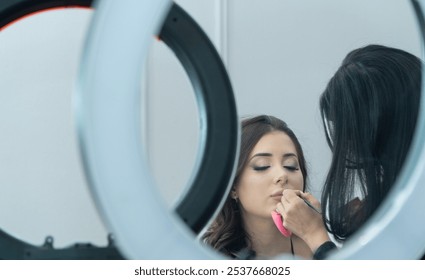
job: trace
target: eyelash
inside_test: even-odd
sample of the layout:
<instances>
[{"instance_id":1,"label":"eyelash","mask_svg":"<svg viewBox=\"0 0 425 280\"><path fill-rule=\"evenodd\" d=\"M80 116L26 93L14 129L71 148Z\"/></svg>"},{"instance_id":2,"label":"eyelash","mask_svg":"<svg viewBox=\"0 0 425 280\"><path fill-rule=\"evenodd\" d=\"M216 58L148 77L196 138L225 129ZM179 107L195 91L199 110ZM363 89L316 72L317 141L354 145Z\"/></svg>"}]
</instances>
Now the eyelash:
<instances>
[{"instance_id":1,"label":"eyelash","mask_svg":"<svg viewBox=\"0 0 425 280\"><path fill-rule=\"evenodd\" d=\"M299 167L291 166L285 166L283 167L291 171L295 171L299 170Z\"/></svg>"},{"instance_id":2,"label":"eyelash","mask_svg":"<svg viewBox=\"0 0 425 280\"><path fill-rule=\"evenodd\" d=\"M263 171L269 168L271 166L255 166L252 168L256 171Z\"/></svg>"},{"instance_id":3,"label":"eyelash","mask_svg":"<svg viewBox=\"0 0 425 280\"><path fill-rule=\"evenodd\" d=\"M255 166L252 168L256 171L264 171L270 167L271 166ZM298 170L299 170L299 168L294 166L283 166L284 168L294 172Z\"/></svg>"}]
</instances>

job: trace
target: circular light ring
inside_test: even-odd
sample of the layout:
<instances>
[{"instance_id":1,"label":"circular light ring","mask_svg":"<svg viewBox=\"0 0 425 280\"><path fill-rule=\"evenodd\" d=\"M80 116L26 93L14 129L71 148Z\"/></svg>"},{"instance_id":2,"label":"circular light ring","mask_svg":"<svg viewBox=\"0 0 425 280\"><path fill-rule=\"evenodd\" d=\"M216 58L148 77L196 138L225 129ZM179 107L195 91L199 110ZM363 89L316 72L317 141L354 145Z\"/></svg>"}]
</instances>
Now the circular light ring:
<instances>
[{"instance_id":1,"label":"circular light ring","mask_svg":"<svg viewBox=\"0 0 425 280\"><path fill-rule=\"evenodd\" d=\"M91 7L93 0L2 0L0 3L0 30L12 24L16 21L20 20L35 13L56 8L66 8L77 7L84 8Z\"/></svg>"},{"instance_id":2,"label":"circular light ring","mask_svg":"<svg viewBox=\"0 0 425 280\"><path fill-rule=\"evenodd\" d=\"M90 244L76 244L67 248L56 249L51 246L35 246L14 237L5 232L0 229L0 259L66 259L122 259L121 255L115 247L111 244L106 247L97 247ZM58 8L67 8L71 7L88 8L92 5L92 0L69 0L65 1L43 0L2 0L0 3L0 31L20 20L26 17L31 16L37 13Z\"/></svg>"},{"instance_id":3,"label":"circular light ring","mask_svg":"<svg viewBox=\"0 0 425 280\"><path fill-rule=\"evenodd\" d=\"M185 222L195 233L199 233L205 226L220 206L227 193L229 181L232 176L237 152L238 138L238 127L236 109L232 88L224 66L212 43L199 26L186 12L177 5L173 4L161 31L159 36L174 52L185 69L195 90L198 103L201 109L201 147L203 151L203 158L198 159L199 167L190 185L176 207L176 211ZM0 8L0 30L23 17L42 11L55 8L74 7L92 7L93 0L2 0Z\"/></svg>"},{"instance_id":4,"label":"circular light ring","mask_svg":"<svg viewBox=\"0 0 425 280\"><path fill-rule=\"evenodd\" d=\"M218 257L218 254L207 248L199 246L199 242L181 220L175 218L175 213L169 212L154 185L140 140L140 79L152 37L159 29L170 8L174 11L165 23L173 23L173 27L163 27L162 39L173 46L175 53L179 56L195 87L201 120L201 149L203 153L199 160L201 166L197 173L207 177L202 180L194 178L194 182L207 184L203 186L194 185L189 191L195 193L187 201L201 208L197 209L193 206L178 208L179 214L187 211L189 215L185 221L191 224L190 216L195 215L201 219L193 219L192 225L196 225L195 230L202 227L197 223L204 219L203 208L209 216L218 210L217 205L206 207L196 200L206 196L223 201L229 189L228 182L234 173L239 141L239 127L234 99L227 76L218 54L214 53L211 57L204 57L201 50L196 49L200 43L197 39L198 27L190 28L190 22L177 6L166 0L126 0L120 1L99 1L90 27L87 45L84 51L77 87L76 101L78 132L84 164L93 196L108 226L111 230L121 251L130 259L201 259ZM195 34L184 34L174 41L163 37L169 33L180 28L192 30ZM208 188L224 188L215 195ZM214 92L200 96L200 94L214 87ZM201 72L204 67L213 69L207 76L208 68ZM118 10L119 15L110 17ZM193 47L189 51L184 47ZM205 189L197 191L197 187ZM216 158L220 154L222 158Z\"/></svg>"},{"instance_id":5,"label":"circular light ring","mask_svg":"<svg viewBox=\"0 0 425 280\"><path fill-rule=\"evenodd\" d=\"M418 121L418 127L406 165L392 191L374 216L368 221L367 226L362 229L338 252L331 257L337 259L417 259L422 255L425 247L425 221L419 220L424 207L425 189L422 184L425 180L425 131L424 98L422 98L420 115ZM86 107L91 102L91 106L95 106L95 101L101 101L93 95L101 95L103 83L113 76L109 73L94 75L96 63L99 70L108 65L108 56L119 53L121 49L119 45L114 48L109 48L108 44L118 40L125 45L126 41L121 41L124 37L113 31L113 27L123 18L130 15L136 11L140 11L140 2L127 0L126 10L113 9L112 5L105 2L101 2L104 6L93 30L99 38L98 42L91 42L89 56L91 60L85 68L86 72L83 76L85 85L84 94L91 95L92 100L83 103ZM122 238L126 237L133 239L134 243L128 242L122 247L129 251L133 251L135 257L144 255L140 252L135 251L130 248L138 243L134 236L143 235L143 229L137 225L131 227L131 218L121 219L125 211L118 209L111 209L107 216ZM88 119L86 114L93 113L93 108L82 109L86 113L85 125L90 125L91 129L99 128L99 131L83 137L93 145L110 136L102 127L102 119L112 121L107 111L102 109L106 104L98 104L97 113ZM114 160L112 156L108 154L108 149L120 148L120 144L116 145L115 140L104 144L105 148L97 150L98 154L90 160L96 159L97 166L89 164L93 169L92 174L97 170L107 174L108 168L98 165L102 159ZM186 243L188 247L180 246L179 238L173 240L182 248L171 252L163 251L159 256L177 258L184 254L179 250L186 250L190 257L203 256L201 247ZM148 38L143 42L139 42L139 48L132 48L132 56L138 55L143 57L147 53ZM423 9L417 9L423 2L413 1L423 30ZM109 197L111 203L116 203L111 195L113 191L108 189L101 195L103 200ZM140 185L145 181L149 181L149 177L145 174L139 178L134 178L135 185ZM128 20L122 27L132 29L133 35L137 33L137 27ZM119 182L119 173L103 179ZM121 64L131 73L135 68L130 66L132 62ZM145 21L152 24L157 21L160 16L156 15ZM136 158L133 163L140 169L143 165ZM95 50L104 52L101 56L94 58ZM153 1L149 1L152 6L151 13L159 13L155 9ZM128 199L129 203L138 204L137 199ZM180 236L180 231L169 231L176 233L172 237ZM89 144L87 144L93 156L95 152ZM123 92L127 91L132 92L131 88L127 87ZM408 238L402 238L406 233L410 234ZM170 217L164 217L166 224ZM146 10L144 15L137 16L149 16ZM154 248L146 244L147 248ZM122 222L119 228L118 221ZM98 186L102 182L96 182ZM148 30L142 32L153 32ZM111 167L110 172L115 169ZM86 133L90 131L86 128ZM96 176L98 180L101 176Z\"/></svg>"},{"instance_id":6,"label":"circular light ring","mask_svg":"<svg viewBox=\"0 0 425 280\"><path fill-rule=\"evenodd\" d=\"M229 181L231 180L237 159L239 140L239 127L234 96L228 76L220 58L213 45L203 31L189 15L174 3L164 22L160 37L176 54L188 74L196 93L201 120L203 158L198 160L199 166L196 176L177 207L177 212L192 229L197 233L205 226L205 222L210 220L211 216L221 208L221 203L227 196Z\"/></svg>"}]
</instances>

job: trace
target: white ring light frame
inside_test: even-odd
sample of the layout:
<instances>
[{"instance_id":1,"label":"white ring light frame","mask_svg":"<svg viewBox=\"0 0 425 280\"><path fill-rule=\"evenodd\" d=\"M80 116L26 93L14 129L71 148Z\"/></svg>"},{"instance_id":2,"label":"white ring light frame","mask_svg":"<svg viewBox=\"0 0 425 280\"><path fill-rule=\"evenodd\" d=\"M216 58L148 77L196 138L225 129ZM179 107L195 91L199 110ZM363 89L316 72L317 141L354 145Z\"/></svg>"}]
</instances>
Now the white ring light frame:
<instances>
[{"instance_id":1,"label":"white ring light frame","mask_svg":"<svg viewBox=\"0 0 425 280\"><path fill-rule=\"evenodd\" d=\"M154 186L151 176L142 170L148 170L145 162L140 156L142 152L139 141L138 114L137 101L139 79L141 75L142 64L146 56L151 39L159 27L170 5L170 0L133 0L111 1L104 0L99 2L91 28L89 40L85 50L77 98L78 121L84 158L96 203L107 223L114 233L121 251L130 259L200 259L219 258L219 255L199 245L187 228L177 221L161 202L155 189L141 186ZM421 109L418 121L418 126L409 156L400 177L389 196L363 229L347 242L343 249L331 256L332 259L419 259L425 251L425 220L419 220L425 210L425 195L425 98L421 98ZM424 0L412 0L423 32L424 28L423 14ZM134 213L143 213L137 217ZM114 94L120 92L119 96Z\"/></svg>"},{"instance_id":2,"label":"white ring light frame","mask_svg":"<svg viewBox=\"0 0 425 280\"><path fill-rule=\"evenodd\" d=\"M141 157L143 153L140 144L139 110L135 104L139 104L139 86L143 63L146 57L150 43L172 3L168 0L126 0L124 1L101 1L95 10L92 28L89 32L89 42L84 57L76 98L78 122L85 164L89 169L88 176L97 205L115 237L120 250L128 259L155 259L172 258L187 259L212 257L207 251L187 249L195 246L196 240L190 234L189 229L185 228L171 213L167 213L164 206L154 188L142 187L154 185L149 173L143 171L149 169L146 163ZM115 12L126 15L110 20L109 15ZM102 30L109 30L106 34ZM105 76L110 77L103 81ZM126 50L121 50L124 45Z\"/></svg>"},{"instance_id":3,"label":"white ring light frame","mask_svg":"<svg viewBox=\"0 0 425 280\"><path fill-rule=\"evenodd\" d=\"M184 10L174 3L170 9L157 36L173 51L189 76L197 98L198 106L202 108L200 118L201 135L200 144L203 156L198 156L197 174L191 179L189 188L181 198L174 211L196 235L204 228L218 210L229 190L229 181L232 176L236 162L237 147L239 143L238 124L235 102L230 82L223 64L213 45L200 27ZM0 7L0 31L23 17L51 9L72 7L85 8L92 8L93 0L2 0ZM0 230L0 247L15 248L5 251L5 256L12 256L23 248L30 250L31 245L17 242L14 238L5 233L2 235ZM42 257L37 252L30 255Z\"/></svg>"}]
</instances>

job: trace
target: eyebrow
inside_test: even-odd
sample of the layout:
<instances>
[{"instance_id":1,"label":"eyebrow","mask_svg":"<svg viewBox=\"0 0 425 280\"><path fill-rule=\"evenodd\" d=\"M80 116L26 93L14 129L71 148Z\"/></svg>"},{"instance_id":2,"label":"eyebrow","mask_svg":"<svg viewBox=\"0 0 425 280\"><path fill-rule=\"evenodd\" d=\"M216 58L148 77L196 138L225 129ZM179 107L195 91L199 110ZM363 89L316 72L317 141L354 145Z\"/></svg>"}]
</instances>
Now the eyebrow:
<instances>
[{"instance_id":1,"label":"eyebrow","mask_svg":"<svg viewBox=\"0 0 425 280\"><path fill-rule=\"evenodd\" d=\"M249 159L250 162L253 158L258 157L270 157L273 155L270 153L258 153L254 155ZM292 157L298 158L296 154L292 153L286 153L281 157L285 158Z\"/></svg>"}]
</instances>

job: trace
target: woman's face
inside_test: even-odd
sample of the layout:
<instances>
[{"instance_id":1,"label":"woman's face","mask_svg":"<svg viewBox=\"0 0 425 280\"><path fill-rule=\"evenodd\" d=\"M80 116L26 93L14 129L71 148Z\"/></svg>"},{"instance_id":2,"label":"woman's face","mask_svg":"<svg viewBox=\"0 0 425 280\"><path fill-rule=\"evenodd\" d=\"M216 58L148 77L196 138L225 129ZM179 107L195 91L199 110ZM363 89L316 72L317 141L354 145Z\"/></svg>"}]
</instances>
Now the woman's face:
<instances>
[{"instance_id":1,"label":"woman's face","mask_svg":"<svg viewBox=\"0 0 425 280\"><path fill-rule=\"evenodd\" d=\"M274 131L264 135L255 146L248 158L247 164L242 171L239 182L235 189L240 203L243 216L251 215L259 217L270 218L270 213L274 210L281 199L281 194L284 189L288 189L303 190L304 181L302 173L300 169L298 157L294 144L286 133L279 131Z\"/></svg>"}]
</instances>

